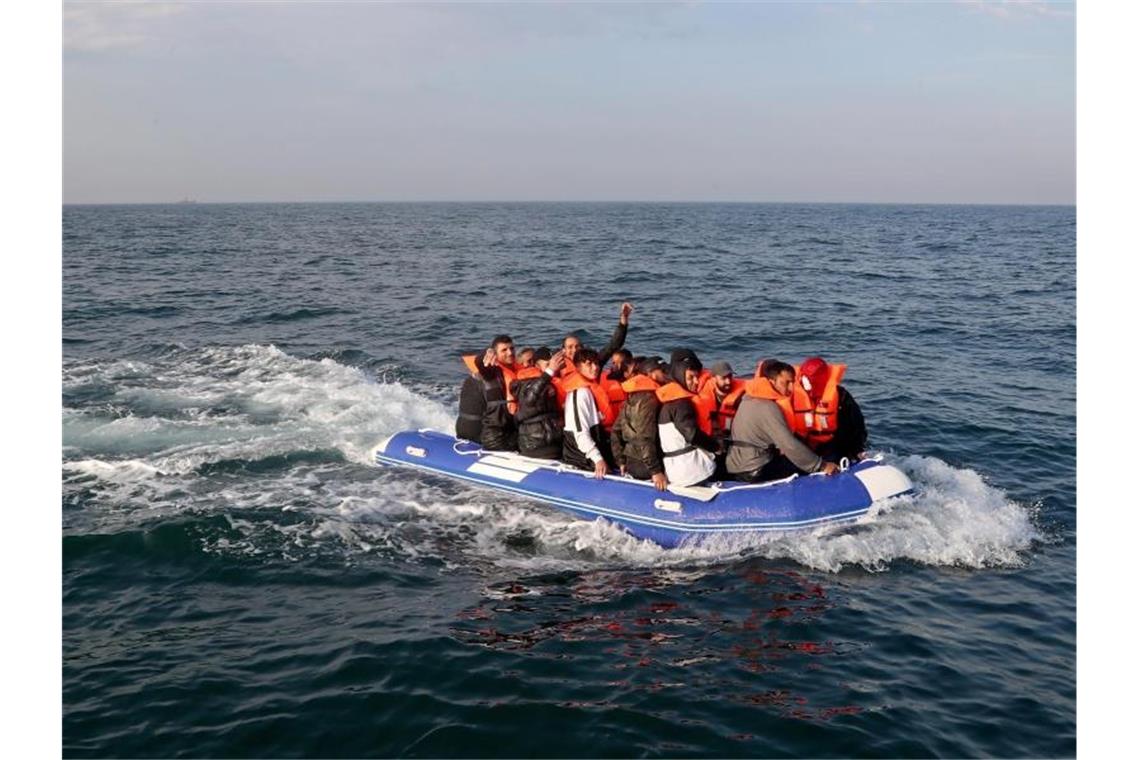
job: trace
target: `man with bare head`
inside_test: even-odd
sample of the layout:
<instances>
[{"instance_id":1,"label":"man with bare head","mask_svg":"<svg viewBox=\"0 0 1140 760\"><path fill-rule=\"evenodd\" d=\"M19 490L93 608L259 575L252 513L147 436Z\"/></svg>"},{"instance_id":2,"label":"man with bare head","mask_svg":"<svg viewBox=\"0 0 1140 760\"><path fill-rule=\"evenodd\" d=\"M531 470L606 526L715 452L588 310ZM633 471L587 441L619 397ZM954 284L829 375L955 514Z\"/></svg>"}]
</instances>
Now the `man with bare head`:
<instances>
[{"instance_id":1,"label":"man with bare head","mask_svg":"<svg viewBox=\"0 0 1140 760\"><path fill-rule=\"evenodd\" d=\"M830 475L839 470L834 463L825 461L793 434L794 416L792 405L792 391L796 373L792 366L778 360L768 359L760 367L761 375L746 382L745 394L731 423L729 450L726 459L726 468L731 478L751 482L763 482L785 478L792 475L819 472Z\"/></svg>"},{"instance_id":2,"label":"man with bare head","mask_svg":"<svg viewBox=\"0 0 1140 760\"><path fill-rule=\"evenodd\" d=\"M564 412L563 462L585 470L592 470L596 478L603 478L614 466L606 423L612 415L607 394L597 383L601 368L597 353L585 347L575 354L576 372L567 378L564 386L567 393Z\"/></svg>"},{"instance_id":3,"label":"man with bare head","mask_svg":"<svg viewBox=\"0 0 1140 760\"><path fill-rule=\"evenodd\" d=\"M619 322L612 335L610 340L602 349L597 352L600 365L604 367L616 351L623 347L628 329L630 315L634 309L633 304L624 301L619 310ZM567 361L566 373L572 371L574 366L574 360L582 345L580 338L574 333L566 335L562 343L562 352Z\"/></svg>"},{"instance_id":4,"label":"man with bare head","mask_svg":"<svg viewBox=\"0 0 1140 760\"><path fill-rule=\"evenodd\" d=\"M516 378L515 349L512 337L504 334L495 337L482 357L476 359L475 364L483 385L484 398L486 403L483 415L480 442L485 450L515 450L517 446L517 432L514 416L517 406L511 387Z\"/></svg>"}]
</instances>

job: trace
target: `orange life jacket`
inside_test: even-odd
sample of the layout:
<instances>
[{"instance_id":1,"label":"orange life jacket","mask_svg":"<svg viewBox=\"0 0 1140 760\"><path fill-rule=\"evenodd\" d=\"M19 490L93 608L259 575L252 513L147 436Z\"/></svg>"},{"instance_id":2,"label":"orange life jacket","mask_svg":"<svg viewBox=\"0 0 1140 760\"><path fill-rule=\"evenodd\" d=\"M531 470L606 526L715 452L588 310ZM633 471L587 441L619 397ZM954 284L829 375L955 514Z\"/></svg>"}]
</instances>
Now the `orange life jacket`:
<instances>
[{"instance_id":1,"label":"orange life jacket","mask_svg":"<svg viewBox=\"0 0 1140 760\"><path fill-rule=\"evenodd\" d=\"M795 431L795 415L791 398L780 395L775 389L767 378L760 376L751 379L745 382L745 393L752 397L774 401L780 409L790 430Z\"/></svg>"},{"instance_id":2,"label":"orange life jacket","mask_svg":"<svg viewBox=\"0 0 1140 760\"><path fill-rule=\"evenodd\" d=\"M512 382L518 378L514 366L510 367L500 364L498 366L502 371L505 398L506 398L508 411L512 415L516 413L518 407L517 400L511 388ZM482 376L476 363L477 355L463 355L462 360L471 373L480 377Z\"/></svg>"},{"instance_id":3,"label":"orange life jacket","mask_svg":"<svg viewBox=\"0 0 1140 760\"><path fill-rule=\"evenodd\" d=\"M702 369L698 375L698 389L697 394L699 395L704 391L706 387L712 384L713 375L709 369Z\"/></svg>"},{"instance_id":4,"label":"orange life jacket","mask_svg":"<svg viewBox=\"0 0 1140 760\"><path fill-rule=\"evenodd\" d=\"M551 383L555 388L557 396L557 404L559 409L564 409L567 392L564 386L566 377L556 374L551 379Z\"/></svg>"},{"instance_id":5,"label":"orange life jacket","mask_svg":"<svg viewBox=\"0 0 1140 760\"><path fill-rule=\"evenodd\" d=\"M543 374L543 370L534 366L521 369L515 374L515 379L519 381L529 379L537 378Z\"/></svg>"},{"instance_id":6,"label":"orange life jacket","mask_svg":"<svg viewBox=\"0 0 1140 760\"><path fill-rule=\"evenodd\" d=\"M745 394L746 381L734 378L729 393L718 403L716 397L716 386L714 381L707 382L698 393L709 405L711 426L715 435L722 435L728 432L740 401Z\"/></svg>"},{"instance_id":7,"label":"orange life jacket","mask_svg":"<svg viewBox=\"0 0 1140 760\"><path fill-rule=\"evenodd\" d=\"M560 372L552 378L558 395L558 402L559 408L564 408L566 397L570 391L564 387L566 383L572 378L579 375L576 368L572 362L567 361Z\"/></svg>"},{"instance_id":8,"label":"orange life jacket","mask_svg":"<svg viewBox=\"0 0 1140 760\"><path fill-rule=\"evenodd\" d=\"M814 401L801 384L801 376L798 366L792 396L792 403L795 419L792 429L795 434L814 448L832 440L838 428L838 386L845 373L846 364L828 364L829 372L821 397L818 401Z\"/></svg>"},{"instance_id":9,"label":"orange life jacket","mask_svg":"<svg viewBox=\"0 0 1140 760\"><path fill-rule=\"evenodd\" d=\"M602 378L600 377L598 383L605 391L609 400L610 406L613 411L613 420L614 422L626 400L626 394L622 387L621 383L608 377ZM608 425L605 426L608 431L612 427L613 421Z\"/></svg>"},{"instance_id":10,"label":"orange life jacket","mask_svg":"<svg viewBox=\"0 0 1140 760\"><path fill-rule=\"evenodd\" d=\"M627 395L635 392L646 391L656 392L660 385L651 378L646 375L639 374L633 376L621 383L621 387L625 391Z\"/></svg>"},{"instance_id":11,"label":"orange life jacket","mask_svg":"<svg viewBox=\"0 0 1140 760\"><path fill-rule=\"evenodd\" d=\"M706 398L692 393L675 381L659 387L656 391L657 398L663 404L672 401L685 398L691 399L696 412L698 426L706 435L713 436L711 406Z\"/></svg>"},{"instance_id":12,"label":"orange life jacket","mask_svg":"<svg viewBox=\"0 0 1140 760\"><path fill-rule=\"evenodd\" d=\"M588 381L581 373L576 373L563 379L562 386L566 395L580 388L589 388L594 398L604 428L611 429L616 418L616 412L612 407L608 393L599 383Z\"/></svg>"}]
</instances>

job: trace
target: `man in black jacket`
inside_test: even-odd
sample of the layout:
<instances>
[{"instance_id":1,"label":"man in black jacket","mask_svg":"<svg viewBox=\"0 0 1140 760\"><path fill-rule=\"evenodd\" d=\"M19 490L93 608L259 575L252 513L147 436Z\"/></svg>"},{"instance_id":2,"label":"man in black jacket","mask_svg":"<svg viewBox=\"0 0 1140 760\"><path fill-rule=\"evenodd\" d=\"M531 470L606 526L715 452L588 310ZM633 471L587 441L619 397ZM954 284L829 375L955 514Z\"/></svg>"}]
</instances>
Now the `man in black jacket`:
<instances>
[{"instance_id":1,"label":"man in black jacket","mask_svg":"<svg viewBox=\"0 0 1140 760\"><path fill-rule=\"evenodd\" d=\"M519 453L525 456L546 459L560 459L563 448L563 416L558 405L557 391L551 380L560 372L565 359L561 351L551 355L548 348L540 348L534 353L538 366L521 369L512 385L512 392L517 400L518 409L515 415Z\"/></svg>"},{"instance_id":2,"label":"man in black jacket","mask_svg":"<svg viewBox=\"0 0 1140 760\"><path fill-rule=\"evenodd\" d=\"M513 339L508 335L500 335L495 337L484 355L476 358L476 366L479 373L486 405L483 416L480 443L485 450L500 451L517 450L517 431L508 393L508 383L513 381L515 372Z\"/></svg>"}]
</instances>

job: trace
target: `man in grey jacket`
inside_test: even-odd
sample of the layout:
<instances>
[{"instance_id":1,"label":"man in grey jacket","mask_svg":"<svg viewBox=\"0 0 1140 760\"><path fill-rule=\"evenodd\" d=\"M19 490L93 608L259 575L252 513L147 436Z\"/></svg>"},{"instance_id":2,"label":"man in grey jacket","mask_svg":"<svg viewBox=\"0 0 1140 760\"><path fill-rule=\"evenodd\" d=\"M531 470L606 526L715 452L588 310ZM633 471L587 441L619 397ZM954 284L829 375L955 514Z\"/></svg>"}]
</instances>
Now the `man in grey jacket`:
<instances>
[{"instance_id":1,"label":"man in grey jacket","mask_svg":"<svg viewBox=\"0 0 1140 760\"><path fill-rule=\"evenodd\" d=\"M790 396L796 373L790 365L779 361L770 360L763 363L762 376L752 381L753 387L742 400L731 425L729 449L726 460L726 469L732 479L750 482L763 482L785 478L791 475L819 472L829 475L839 471L834 463L826 462L794 435L780 406Z\"/></svg>"}]
</instances>

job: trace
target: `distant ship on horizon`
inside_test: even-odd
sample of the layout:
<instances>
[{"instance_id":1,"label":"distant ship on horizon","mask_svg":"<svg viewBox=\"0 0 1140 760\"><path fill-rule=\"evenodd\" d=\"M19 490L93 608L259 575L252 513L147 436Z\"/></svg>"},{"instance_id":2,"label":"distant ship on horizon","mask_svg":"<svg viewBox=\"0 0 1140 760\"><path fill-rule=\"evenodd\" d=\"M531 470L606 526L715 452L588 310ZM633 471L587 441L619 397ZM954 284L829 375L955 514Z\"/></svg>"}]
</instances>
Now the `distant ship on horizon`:
<instances>
[{"instance_id":1,"label":"distant ship on horizon","mask_svg":"<svg viewBox=\"0 0 1140 760\"><path fill-rule=\"evenodd\" d=\"M188 197L184 197L182 200L178 201L178 204L196 204L197 200Z\"/></svg>"}]
</instances>

